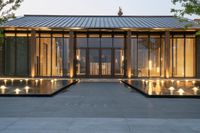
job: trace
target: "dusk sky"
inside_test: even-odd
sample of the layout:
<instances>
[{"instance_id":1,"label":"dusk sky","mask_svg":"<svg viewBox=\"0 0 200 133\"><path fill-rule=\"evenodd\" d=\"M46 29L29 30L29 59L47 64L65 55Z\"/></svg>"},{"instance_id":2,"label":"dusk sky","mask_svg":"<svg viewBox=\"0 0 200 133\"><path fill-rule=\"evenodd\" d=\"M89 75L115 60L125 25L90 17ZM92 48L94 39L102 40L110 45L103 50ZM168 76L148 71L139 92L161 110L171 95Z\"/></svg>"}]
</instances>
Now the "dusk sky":
<instances>
[{"instance_id":1,"label":"dusk sky","mask_svg":"<svg viewBox=\"0 0 200 133\"><path fill-rule=\"evenodd\" d=\"M54 0L24 0L21 7L20 8L16 13L17 16L21 16L25 14L32 14L63 15L116 15L118 11L119 6L121 6L125 15L171 15L170 10L173 6L171 2L171 0Z\"/></svg>"}]
</instances>

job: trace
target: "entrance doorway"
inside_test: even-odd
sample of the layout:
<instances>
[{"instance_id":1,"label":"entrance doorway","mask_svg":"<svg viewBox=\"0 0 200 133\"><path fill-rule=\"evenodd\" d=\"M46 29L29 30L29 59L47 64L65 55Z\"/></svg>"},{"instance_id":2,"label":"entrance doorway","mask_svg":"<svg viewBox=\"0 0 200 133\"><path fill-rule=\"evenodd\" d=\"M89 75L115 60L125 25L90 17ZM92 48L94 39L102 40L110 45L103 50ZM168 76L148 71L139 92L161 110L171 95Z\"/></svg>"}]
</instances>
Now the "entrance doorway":
<instances>
[{"instance_id":1,"label":"entrance doorway","mask_svg":"<svg viewBox=\"0 0 200 133\"><path fill-rule=\"evenodd\" d=\"M98 78L119 78L124 76L124 36L120 36L118 35L115 39L115 35L110 36L106 35L107 36L99 35L92 35L90 39L90 34L85 37L83 37L83 35L79 38L76 38L76 63L75 61L76 67L76 75L77 77Z\"/></svg>"}]
</instances>

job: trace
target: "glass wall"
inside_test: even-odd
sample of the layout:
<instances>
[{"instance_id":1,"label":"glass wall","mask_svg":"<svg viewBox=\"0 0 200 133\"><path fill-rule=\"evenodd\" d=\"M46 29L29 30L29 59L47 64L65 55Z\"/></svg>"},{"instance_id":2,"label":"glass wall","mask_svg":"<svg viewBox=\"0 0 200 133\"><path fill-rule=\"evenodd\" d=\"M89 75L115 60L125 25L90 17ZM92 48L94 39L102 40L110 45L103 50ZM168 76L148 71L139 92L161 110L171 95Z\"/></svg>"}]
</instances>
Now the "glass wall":
<instances>
[{"instance_id":1,"label":"glass wall","mask_svg":"<svg viewBox=\"0 0 200 133\"><path fill-rule=\"evenodd\" d=\"M28 76L28 39L27 34L6 34L5 41L5 75L10 76Z\"/></svg>"},{"instance_id":2,"label":"glass wall","mask_svg":"<svg viewBox=\"0 0 200 133\"><path fill-rule=\"evenodd\" d=\"M38 36L36 40L36 53L37 61L36 65L37 71L37 76L69 76L69 65L70 67L69 56L70 51L69 44L69 38L64 37L63 34L42 34L41 32L40 37Z\"/></svg>"},{"instance_id":3,"label":"glass wall","mask_svg":"<svg viewBox=\"0 0 200 133\"><path fill-rule=\"evenodd\" d=\"M77 73L75 73L79 76L89 76L87 77L94 76L104 77L119 76L123 76L124 74L124 46L125 42L124 35L122 34L110 34L105 33L105 34L88 33L86 34L77 34L76 37L76 55L77 61L76 65Z\"/></svg>"},{"instance_id":4,"label":"glass wall","mask_svg":"<svg viewBox=\"0 0 200 133\"><path fill-rule=\"evenodd\" d=\"M0 37L0 76L3 75L3 64L4 66L3 59L3 50L4 38L2 37Z\"/></svg>"},{"instance_id":5,"label":"glass wall","mask_svg":"<svg viewBox=\"0 0 200 133\"><path fill-rule=\"evenodd\" d=\"M171 40L171 52L170 61L173 67L171 67L172 73L173 74L169 76L176 77L195 77L195 69L196 64L195 59L195 46L196 48L195 42L195 38L187 35L174 35L172 39Z\"/></svg>"},{"instance_id":6,"label":"glass wall","mask_svg":"<svg viewBox=\"0 0 200 133\"><path fill-rule=\"evenodd\" d=\"M151 33L147 35L143 34L134 34L132 35L131 44L131 72L132 77L165 77L163 76L170 77L195 77L196 70L195 65L196 67L195 58L195 37L187 36L189 35L179 34L171 36L169 50L166 49L164 35L160 34L155 34ZM166 64L167 65L169 66L169 75L165 75L165 61L169 59L169 64ZM168 57L165 57L165 51L169 52Z\"/></svg>"},{"instance_id":7,"label":"glass wall","mask_svg":"<svg viewBox=\"0 0 200 133\"><path fill-rule=\"evenodd\" d=\"M6 37L5 40L5 75L11 76L15 75L15 37Z\"/></svg>"},{"instance_id":8,"label":"glass wall","mask_svg":"<svg viewBox=\"0 0 200 133\"><path fill-rule=\"evenodd\" d=\"M18 37L16 39L16 48L17 46L16 53L16 75L21 76L27 76L28 74L28 37L27 39L26 35L19 35L17 34Z\"/></svg>"},{"instance_id":9,"label":"glass wall","mask_svg":"<svg viewBox=\"0 0 200 133\"><path fill-rule=\"evenodd\" d=\"M148 40L148 36L143 35L139 35L138 38L138 77L148 77L149 64L150 65L152 65L152 63L149 59L148 57L149 55L149 49Z\"/></svg>"}]
</instances>

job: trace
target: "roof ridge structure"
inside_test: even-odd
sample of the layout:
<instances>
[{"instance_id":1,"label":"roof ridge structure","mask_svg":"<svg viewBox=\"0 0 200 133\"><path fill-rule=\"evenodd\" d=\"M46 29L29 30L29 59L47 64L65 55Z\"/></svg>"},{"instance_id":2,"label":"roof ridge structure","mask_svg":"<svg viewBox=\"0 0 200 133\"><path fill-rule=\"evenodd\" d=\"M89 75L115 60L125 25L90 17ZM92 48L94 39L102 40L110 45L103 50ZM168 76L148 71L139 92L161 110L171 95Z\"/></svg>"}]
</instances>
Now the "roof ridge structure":
<instances>
[{"instance_id":1,"label":"roof ridge structure","mask_svg":"<svg viewBox=\"0 0 200 133\"><path fill-rule=\"evenodd\" d=\"M24 17L32 16L43 17L47 16L48 17L175 17L172 15L125 15L121 16L115 15L47 15L43 14L45 15L40 14L36 15L38 14L24 14Z\"/></svg>"}]
</instances>

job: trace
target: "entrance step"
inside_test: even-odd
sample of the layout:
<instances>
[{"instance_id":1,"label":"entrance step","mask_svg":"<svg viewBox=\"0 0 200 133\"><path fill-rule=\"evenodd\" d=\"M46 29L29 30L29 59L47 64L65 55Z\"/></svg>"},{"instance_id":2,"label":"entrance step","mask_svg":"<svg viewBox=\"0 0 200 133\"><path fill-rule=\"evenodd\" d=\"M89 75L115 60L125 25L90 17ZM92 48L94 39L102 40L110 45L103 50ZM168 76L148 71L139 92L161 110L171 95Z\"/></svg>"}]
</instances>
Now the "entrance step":
<instances>
[{"instance_id":1,"label":"entrance step","mask_svg":"<svg viewBox=\"0 0 200 133\"><path fill-rule=\"evenodd\" d=\"M99 79L95 79L91 78L93 79L80 79L80 82L115 82L119 83L120 81L120 79L103 79L97 78Z\"/></svg>"}]
</instances>

